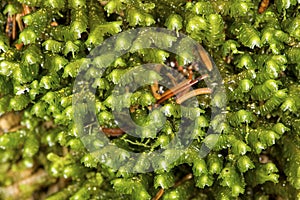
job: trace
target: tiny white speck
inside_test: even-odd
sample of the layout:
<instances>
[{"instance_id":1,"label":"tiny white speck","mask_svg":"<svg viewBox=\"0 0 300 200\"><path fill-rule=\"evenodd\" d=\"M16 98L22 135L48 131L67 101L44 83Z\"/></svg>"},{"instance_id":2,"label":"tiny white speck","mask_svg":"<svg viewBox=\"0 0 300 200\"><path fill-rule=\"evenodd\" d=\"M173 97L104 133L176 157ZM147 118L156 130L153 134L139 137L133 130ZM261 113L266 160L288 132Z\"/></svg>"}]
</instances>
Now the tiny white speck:
<instances>
[{"instance_id":1,"label":"tiny white speck","mask_svg":"<svg viewBox=\"0 0 300 200\"><path fill-rule=\"evenodd\" d=\"M25 89L17 91L16 95L20 95L26 93L24 92L29 92L29 88L25 88Z\"/></svg>"}]
</instances>

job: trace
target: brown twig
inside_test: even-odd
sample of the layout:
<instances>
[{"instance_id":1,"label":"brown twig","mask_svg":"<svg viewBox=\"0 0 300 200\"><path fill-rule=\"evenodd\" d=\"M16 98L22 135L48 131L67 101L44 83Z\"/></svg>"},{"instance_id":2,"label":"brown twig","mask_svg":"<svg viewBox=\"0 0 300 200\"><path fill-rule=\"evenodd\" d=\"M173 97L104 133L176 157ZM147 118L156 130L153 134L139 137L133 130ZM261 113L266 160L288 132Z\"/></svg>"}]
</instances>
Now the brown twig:
<instances>
[{"instance_id":1,"label":"brown twig","mask_svg":"<svg viewBox=\"0 0 300 200\"><path fill-rule=\"evenodd\" d=\"M211 89L207 88L198 88L200 89L193 90L190 92L178 98L176 101L177 104L181 104L188 99L193 97L196 96L206 94L211 94Z\"/></svg>"},{"instance_id":2,"label":"brown twig","mask_svg":"<svg viewBox=\"0 0 300 200\"><path fill-rule=\"evenodd\" d=\"M156 103L156 104L160 104L167 100L168 99L192 86L199 82L199 81L204 79L205 78L209 76L206 74L204 75L199 77L193 80L186 80L182 82L176 86L170 89L164 93L161 97Z\"/></svg>"},{"instance_id":3,"label":"brown twig","mask_svg":"<svg viewBox=\"0 0 300 200\"><path fill-rule=\"evenodd\" d=\"M200 49L200 46L197 46L197 51L201 58L204 64L208 71L212 71L213 67L213 65L210 58L209 59L209 55L204 50Z\"/></svg>"},{"instance_id":4,"label":"brown twig","mask_svg":"<svg viewBox=\"0 0 300 200\"><path fill-rule=\"evenodd\" d=\"M101 128L100 130L108 136L117 137L123 135L125 133L122 129L118 128Z\"/></svg>"},{"instance_id":5,"label":"brown twig","mask_svg":"<svg viewBox=\"0 0 300 200\"><path fill-rule=\"evenodd\" d=\"M12 24L13 19L11 15L8 15L7 20L5 32L8 37L11 38L12 36L12 28L13 22Z\"/></svg>"},{"instance_id":6,"label":"brown twig","mask_svg":"<svg viewBox=\"0 0 300 200\"><path fill-rule=\"evenodd\" d=\"M153 200L159 200L162 196L164 194L164 190L165 189L161 188L152 199Z\"/></svg>"}]
</instances>

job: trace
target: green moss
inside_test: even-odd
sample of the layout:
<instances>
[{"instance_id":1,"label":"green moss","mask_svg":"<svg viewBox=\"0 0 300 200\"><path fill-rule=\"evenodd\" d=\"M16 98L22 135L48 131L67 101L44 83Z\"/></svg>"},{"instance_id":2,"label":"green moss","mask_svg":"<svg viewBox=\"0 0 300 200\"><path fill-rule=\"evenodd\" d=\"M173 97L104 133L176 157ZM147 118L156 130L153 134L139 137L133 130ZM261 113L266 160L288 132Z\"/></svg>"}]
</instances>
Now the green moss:
<instances>
[{"instance_id":1,"label":"green moss","mask_svg":"<svg viewBox=\"0 0 300 200\"><path fill-rule=\"evenodd\" d=\"M300 94L300 24L299 1L273 0L263 13L258 13L259 0L171 1L143 0L45 0L5 0L0 3L0 115L3 120L10 111L23 113L19 126L3 131L0 123L0 199L27 199L32 196L37 199L152 199L161 188L165 190L162 199L267 199L271 198L300 199L300 119ZM176 104L176 99L172 97L154 109L155 99L149 85L157 81L167 87L174 86L160 74L167 73L176 75L169 65L176 58L179 64L189 64L194 59L195 53L188 40L177 40L182 32L203 46L213 59L222 78L228 99L218 92L212 99L209 95L201 95L180 105ZM21 14L26 4L31 11L19 20L23 27L16 25L16 39L11 36L12 28L11 17ZM99 127L116 131L118 126L129 133L114 137L106 137L99 131ZM160 27L175 32L150 32L133 35L133 31L143 27ZM73 90L74 83L82 72L86 72L84 79L90 81L80 84L81 91ZM109 37L119 35L118 39L106 48L99 48ZM148 63L161 64L161 70L136 67ZM73 99L84 100L87 104L72 106ZM210 117L215 108L223 114ZM132 123L126 123L121 119L131 117ZM189 180L181 181L184 176L191 173ZM201 157L203 149L209 151L208 155ZM194 87L206 87L202 81ZM138 128L132 130L131 124L138 124ZM213 81L204 79L209 86ZM173 53L166 50L176 47ZM74 115L80 116L76 122ZM175 81L180 82L179 75Z\"/></svg>"}]
</instances>

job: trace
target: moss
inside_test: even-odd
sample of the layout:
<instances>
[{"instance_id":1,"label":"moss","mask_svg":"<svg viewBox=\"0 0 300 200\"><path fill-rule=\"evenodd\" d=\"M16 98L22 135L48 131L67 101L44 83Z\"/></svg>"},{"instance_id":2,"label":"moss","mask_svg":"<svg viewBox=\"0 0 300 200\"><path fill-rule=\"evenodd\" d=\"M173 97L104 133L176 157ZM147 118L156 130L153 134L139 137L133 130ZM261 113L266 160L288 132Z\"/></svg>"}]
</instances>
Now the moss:
<instances>
[{"instance_id":1,"label":"moss","mask_svg":"<svg viewBox=\"0 0 300 200\"><path fill-rule=\"evenodd\" d=\"M262 3L258 0L172 1L111 0L107 1L97 0L5 0L0 3L0 164L0 199L105 199L221 199L299 199L300 123L299 119L300 77L300 28L299 1L276 0ZM194 69L193 79L206 72L211 78L195 82L193 88L210 87L217 92L210 95L197 95L178 106L175 97L166 98L158 104L155 96L163 95L166 89L178 84ZM208 52L214 61L213 63L201 47L194 48L192 43L180 34L187 35ZM153 87L157 83L163 86L154 96ZM17 117L7 124L9 112ZM163 29L138 29L146 27L159 27ZM84 81L77 85L81 74ZM216 82L224 84L225 95L221 84L216 86ZM198 56L196 64L192 61ZM148 63L156 63L154 67ZM167 78L161 74L168 74Z\"/></svg>"}]
</instances>

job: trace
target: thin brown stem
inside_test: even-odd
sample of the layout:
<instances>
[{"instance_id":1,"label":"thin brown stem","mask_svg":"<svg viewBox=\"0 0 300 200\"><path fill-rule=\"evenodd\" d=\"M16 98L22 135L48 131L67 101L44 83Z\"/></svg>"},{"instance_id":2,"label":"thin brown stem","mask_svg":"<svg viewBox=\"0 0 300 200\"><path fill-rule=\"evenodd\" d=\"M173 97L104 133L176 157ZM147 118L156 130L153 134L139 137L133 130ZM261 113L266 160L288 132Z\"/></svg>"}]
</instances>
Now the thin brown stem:
<instances>
[{"instance_id":1,"label":"thin brown stem","mask_svg":"<svg viewBox=\"0 0 300 200\"><path fill-rule=\"evenodd\" d=\"M125 133L122 129L118 128L101 128L100 130L108 136L117 137L123 135Z\"/></svg>"},{"instance_id":2,"label":"thin brown stem","mask_svg":"<svg viewBox=\"0 0 300 200\"><path fill-rule=\"evenodd\" d=\"M155 81L154 84L151 85L151 91L156 100L160 99L161 97L160 93L159 95L158 92L159 88L158 81Z\"/></svg>"},{"instance_id":3,"label":"thin brown stem","mask_svg":"<svg viewBox=\"0 0 300 200\"><path fill-rule=\"evenodd\" d=\"M175 188L182 184L188 180L192 179L193 175L194 174L190 173L186 175L185 175L182 179L176 182L173 187Z\"/></svg>"},{"instance_id":4,"label":"thin brown stem","mask_svg":"<svg viewBox=\"0 0 300 200\"><path fill-rule=\"evenodd\" d=\"M12 29L12 40L15 40L16 38L16 15L13 15L12 18L12 24L13 22Z\"/></svg>"},{"instance_id":5,"label":"thin brown stem","mask_svg":"<svg viewBox=\"0 0 300 200\"><path fill-rule=\"evenodd\" d=\"M204 64L208 71L212 71L213 67L213 65L210 58L209 59L209 55L202 49L200 49L200 46L197 46L197 51L201 58Z\"/></svg>"},{"instance_id":6,"label":"thin brown stem","mask_svg":"<svg viewBox=\"0 0 300 200\"><path fill-rule=\"evenodd\" d=\"M160 104L167 100L168 99L181 92L192 86L208 76L207 74L204 75L199 77L194 80L186 80L180 83L176 86L166 91L157 102L156 104Z\"/></svg>"},{"instance_id":7,"label":"thin brown stem","mask_svg":"<svg viewBox=\"0 0 300 200\"><path fill-rule=\"evenodd\" d=\"M7 36L10 38L11 38L12 32L11 28L12 26L12 20L13 22L12 17L11 15L8 15L7 20L6 27L5 31Z\"/></svg>"},{"instance_id":8,"label":"thin brown stem","mask_svg":"<svg viewBox=\"0 0 300 200\"><path fill-rule=\"evenodd\" d=\"M212 92L210 88L198 88L200 89L192 90L192 91L188 93L183 96L182 96L176 100L177 105L178 104L181 104L188 99L193 97L196 96L204 94L211 94L211 92Z\"/></svg>"},{"instance_id":9,"label":"thin brown stem","mask_svg":"<svg viewBox=\"0 0 300 200\"><path fill-rule=\"evenodd\" d=\"M162 101L164 101L169 98L171 98L169 97L172 93L173 95L170 97L174 96L175 94L173 93L177 91L181 88L185 86L190 85L188 84L192 81L190 80L185 80L183 81L177 85L163 93L160 98L160 100L161 102L163 98L164 100ZM166 98L167 96L168 98Z\"/></svg>"},{"instance_id":10,"label":"thin brown stem","mask_svg":"<svg viewBox=\"0 0 300 200\"><path fill-rule=\"evenodd\" d=\"M24 29L23 23L21 17L22 19L22 14L16 14L16 20L20 31L23 31Z\"/></svg>"},{"instance_id":11,"label":"thin brown stem","mask_svg":"<svg viewBox=\"0 0 300 200\"><path fill-rule=\"evenodd\" d=\"M164 189L162 187L152 199L153 200L159 200L161 198L164 193Z\"/></svg>"}]
</instances>

